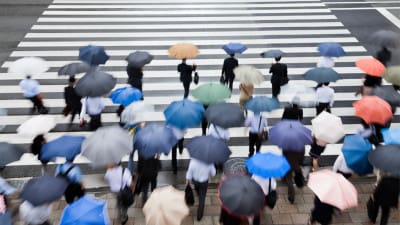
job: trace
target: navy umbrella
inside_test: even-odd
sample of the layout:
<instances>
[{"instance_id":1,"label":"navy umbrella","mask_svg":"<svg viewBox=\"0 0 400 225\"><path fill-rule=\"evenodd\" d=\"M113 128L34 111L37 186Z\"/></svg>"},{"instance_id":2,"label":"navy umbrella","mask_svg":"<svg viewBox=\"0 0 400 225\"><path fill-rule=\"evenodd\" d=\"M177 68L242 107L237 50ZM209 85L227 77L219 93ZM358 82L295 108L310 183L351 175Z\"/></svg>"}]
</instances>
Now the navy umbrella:
<instances>
[{"instance_id":1,"label":"navy umbrella","mask_svg":"<svg viewBox=\"0 0 400 225\"><path fill-rule=\"evenodd\" d=\"M279 122L272 127L269 131L269 139L271 143L276 145L284 150L289 151L302 151L304 148L304 146L312 143L312 139L311 130L307 128L300 122L296 120L288 120L284 119Z\"/></svg>"},{"instance_id":2,"label":"navy umbrella","mask_svg":"<svg viewBox=\"0 0 400 225\"><path fill-rule=\"evenodd\" d=\"M126 60L130 66L138 68L140 68L149 63L154 59L154 56L149 53L145 51L136 51L134 52L129 54L126 58Z\"/></svg>"},{"instance_id":3,"label":"navy umbrella","mask_svg":"<svg viewBox=\"0 0 400 225\"><path fill-rule=\"evenodd\" d=\"M400 145L393 145L389 144L391 145L382 145L378 146L375 150L371 151L368 155L368 159L372 165L378 169L390 174L397 176L400 176Z\"/></svg>"},{"instance_id":4,"label":"navy umbrella","mask_svg":"<svg viewBox=\"0 0 400 225\"><path fill-rule=\"evenodd\" d=\"M105 64L109 57L106 53L104 47L97 46L91 45L87 45L89 46L80 47L79 50L79 60L80 60L89 64L90 65L96 65Z\"/></svg>"},{"instance_id":5,"label":"navy umbrella","mask_svg":"<svg viewBox=\"0 0 400 225\"><path fill-rule=\"evenodd\" d=\"M261 57L266 58L276 58L280 57L285 53L278 49L272 49L267 51L266 51L260 54Z\"/></svg>"},{"instance_id":6,"label":"navy umbrella","mask_svg":"<svg viewBox=\"0 0 400 225\"><path fill-rule=\"evenodd\" d=\"M102 72L95 68L92 68L89 72L84 75L81 79L79 79L75 87L75 89L78 95L82 96L86 96L93 97L101 96L108 93L115 87L116 83L117 80L110 74L103 72Z\"/></svg>"},{"instance_id":7,"label":"navy umbrella","mask_svg":"<svg viewBox=\"0 0 400 225\"><path fill-rule=\"evenodd\" d=\"M228 54L243 53L246 49L247 51L247 47L243 44L239 43L230 43L223 45L222 49L223 48L225 51Z\"/></svg>"},{"instance_id":8,"label":"navy umbrella","mask_svg":"<svg viewBox=\"0 0 400 225\"><path fill-rule=\"evenodd\" d=\"M317 67L307 71L304 75L305 77L305 79L310 80L316 81L318 83L334 82L341 78L340 77L339 75L334 69L325 67Z\"/></svg>"},{"instance_id":9,"label":"navy umbrella","mask_svg":"<svg viewBox=\"0 0 400 225\"><path fill-rule=\"evenodd\" d=\"M77 63L70 63L65 65L58 70L58 75L64 75L75 76L76 74L85 73L89 71L90 69L90 65L84 62L79 62Z\"/></svg>"},{"instance_id":10,"label":"navy umbrella","mask_svg":"<svg viewBox=\"0 0 400 225\"><path fill-rule=\"evenodd\" d=\"M243 126L244 120L245 119L243 113L240 109L239 105L234 103L217 103L215 104L209 105L205 113L205 116L208 122L224 128L234 127L238 127Z\"/></svg>"},{"instance_id":11,"label":"navy umbrella","mask_svg":"<svg viewBox=\"0 0 400 225\"><path fill-rule=\"evenodd\" d=\"M76 156L81 152L81 145L85 138L84 136L73 136L65 135L46 143L42 146L41 153L41 160L48 161L52 160L57 157L65 157L67 161L73 161Z\"/></svg>"},{"instance_id":12,"label":"navy umbrella","mask_svg":"<svg viewBox=\"0 0 400 225\"><path fill-rule=\"evenodd\" d=\"M0 167L3 167L8 164L15 161L18 161L23 154L24 152L24 150L20 147L16 145L4 142L0 142Z\"/></svg>"},{"instance_id":13,"label":"navy umbrella","mask_svg":"<svg viewBox=\"0 0 400 225\"><path fill-rule=\"evenodd\" d=\"M323 42L325 43L320 43L318 46L318 51L320 52L321 56L334 57L340 57L345 55L345 51L344 50L340 44L335 42Z\"/></svg>"},{"instance_id":14,"label":"navy umbrella","mask_svg":"<svg viewBox=\"0 0 400 225\"><path fill-rule=\"evenodd\" d=\"M190 142L185 145L188 150L191 157L199 160L204 162L208 164L215 163L224 163L230 156L231 152L226 143L222 140L218 138L211 136L198 136L193 138L192 138Z\"/></svg>"}]
</instances>

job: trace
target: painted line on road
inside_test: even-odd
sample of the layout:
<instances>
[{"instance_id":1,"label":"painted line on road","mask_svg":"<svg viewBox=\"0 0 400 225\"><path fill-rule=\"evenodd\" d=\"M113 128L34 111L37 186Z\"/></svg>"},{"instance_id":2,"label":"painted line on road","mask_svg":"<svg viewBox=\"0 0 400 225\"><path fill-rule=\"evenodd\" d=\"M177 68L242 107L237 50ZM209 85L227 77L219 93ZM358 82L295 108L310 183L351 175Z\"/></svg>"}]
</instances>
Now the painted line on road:
<instances>
[{"instance_id":1,"label":"painted line on road","mask_svg":"<svg viewBox=\"0 0 400 225\"><path fill-rule=\"evenodd\" d=\"M400 19L399 19L391 13L385 8L377 8L376 10L380 13L386 18L390 21L396 26L399 28L400 28Z\"/></svg>"}]
</instances>

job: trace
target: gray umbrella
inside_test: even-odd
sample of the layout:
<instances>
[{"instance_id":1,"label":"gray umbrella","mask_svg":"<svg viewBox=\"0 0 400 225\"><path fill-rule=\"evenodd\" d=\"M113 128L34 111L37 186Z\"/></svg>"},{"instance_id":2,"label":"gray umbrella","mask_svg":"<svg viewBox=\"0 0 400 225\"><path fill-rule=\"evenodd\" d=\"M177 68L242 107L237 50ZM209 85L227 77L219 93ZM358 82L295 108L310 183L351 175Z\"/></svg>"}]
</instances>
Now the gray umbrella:
<instances>
[{"instance_id":1,"label":"gray umbrella","mask_svg":"<svg viewBox=\"0 0 400 225\"><path fill-rule=\"evenodd\" d=\"M261 53L260 56L264 58L275 58L280 57L285 53L278 49L272 49Z\"/></svg>"},{"instance_id":2,"label":"gray umbrella","mask_svg":"<svg viewBox=\"0 0 400 225\"><path fill-rule=\"evenodd\" d=\"M90 71L85 74L81 79L79 79L76 85L75 89L78 95L83 96L95 97L103 95L108 93L115 87L116 83L117 80L111 75L107 73L99 71L97 68L92 67Z\"/></svg>"},{"instance_id":3,"label":"gray umbrella","mask_svg":"<svg viewBox=\"0 0 400 225\"><path fill-rule=\"evenodd\" d=\"M247 173L247 169L245 163L246 159L244 158L231 158L226 161L223 166L223 171L224 175L228 176L235 175L246 175Z\"/></svg>"},{"instance_id":4,"label":"gray umbrella","mask_svg":"<svg viewBox=\"0 0 400 225\"><path fill-rule=\"evenodd\" d=\"M373 93L377 96L388 102L390 105L395 106L399 106L400 104L400 94L392 87L394 86L379 86L374 88Z\"/></svg>"},{"instance_id":5,"label":"gray umbrella","mask_svg":"<svg viewBox=\"0 0 400 225\"><path fill-rule=\"evenodd\" d=\"M234 103L217 103L209 106L206 111L205 114L207 121L221 127L225 128L234 127L238 127L243 126L244 121L244 117L243 113L240 109L239 105Z\"/></svg>"},{"instance_id":6,"label":"gray umbrella","mask_svg":"<svg viewBox=\"0 0 400 225\"><path fill-rule=\"evenodd\" d=\"M375 150L371 151L368 155L368 159L372 165L378 169L396 176L400 176L400 145L395 145L391 144L389 145L382 145L378 146Z\"/></svg>"},{"instance_id":7,"label":"gray umbrella","mask_svg":"<svg viewBox=\"0 0 400 225\"><path fill-rule=\"evenodd\" d=\"M370 41L375 44L382 47L395 48L400 45L400 37L399 33L394 32L389 30L381 30L372 34L370 38Z\"/></svg>"},{"instance_id":8,"label":"gray umbrella","mask_svg":"<svg viewBox=\"0 0 400 225\"><path fill-rule=\"evenodd\" d=\"M133 67L135 67L140 68L149 63L153 60L154 56L147 52L143 51L137 51L132 53L131 53L127 56L126 61L128 61L129 65L130 65Z\"/></svg>"},{"instance_id":9,"label":"gray umbrella","mask_svg":"<svg viewBox=\"0 0 400 225\"><path fill-rule=\"evenodd\" d=\"M4 213L0 213L0 224L3 225L12 225L13 223L12 219L12 215L10 211L8 211Z\"/></svg>"},{"instance_id":10,"label":"gray umbrella","mask_svg":"<svg viewBox=\"0 0 400 225\"><path fill-rule=\"evenodd\" d=\"M73 63L67 64L62 67L58 70L58 75L64 75L75 76L76 74L85 73L89 71L90 69L90 65L86 63L82 62L77 62L79 63Z\"/></svg>"},{"instance_id":11,"label":"gray umbrella","mask_svg":"<svg viewBox=\"0 0 400 225\"><path fill-rule=\"evenodd\" d=\"M22 148L16 145L7 143L5 142L0 142L0 167L3 167L9 163L19 160L22 155L23 155L24 151Z\"/></svg>"}]
</instances>

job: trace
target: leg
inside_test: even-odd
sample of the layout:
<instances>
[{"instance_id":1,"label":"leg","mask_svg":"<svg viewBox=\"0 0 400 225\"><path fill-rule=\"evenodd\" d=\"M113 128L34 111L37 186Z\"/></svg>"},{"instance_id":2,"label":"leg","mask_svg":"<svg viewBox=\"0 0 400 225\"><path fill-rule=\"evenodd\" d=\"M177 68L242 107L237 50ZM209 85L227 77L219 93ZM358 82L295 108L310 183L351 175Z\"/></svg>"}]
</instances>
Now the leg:
<instances>
[{"instance_id":1,"label":"leg","mask_svg":"<svg viewBox=\"0 0 400 225\"><path fill-rule=\"evenodd\" d=\"M251 157L254 153L254 146L256 142L256 138L254 137L258 134L250 133L249 134L249 152L248 156Z\"/></svg>"},{"instance_id":2,"label":"leg","mask_svg":"<svg viewBox=\"0 0 400 225\"><path fill-rule=\"evenodd\" d=\"M318 158L314 157L312 157L312 170L313 172L317 170L318 168Z\"/></svg>"},{"instance_id":3,"label":"leg","mask_svg":"<svg viewBox=\"0 0 400 225\"><path fill-rule=\"evenodd\" d=\"M181 154L183 153L183 146L184 138L181 138L178 142L177 146L178 144L179 154Z\"/></svg>"},{"instance_id":4,"label":"leg","mask_svg":"<svg viewBox=\"0 0 400 225\"><path fill-rule=\"evenodd\" d=\"M151 180L151 192L153 192L153 191L157 186L157 176L155 177Z\"/></svg>"},{"instance_id":5,"label":"leg","mask_svg":"<svg viewBox=\"0 0 400 225\"><path fill-rule=\"evenodd\" d=\"M128 218L127 211L127 207L123 206L123 205L119 200L117 197L117 206L119 217L121 224L125 224L127 222Z\"/></svg>"},{"instance_id":6,"label":"leg","mask_svg":"<svg viewBox=\"0 0 400 225\"><path fill-rule=\"evenodd\" d=\"M177 174L177 148L178 144L175 144L172 148L172 158L171 162L173 170L173 174Z\"/></svg>"},{"instance_id":7,"label":"leg","mask_svg":"<svg viewBox=\"0 0 400 225\"><path fill-rule=\"evenodd\" d=\"M289 200L291 204L293 204L295 199L295 192L293 184L293 170L291 170L285 175L284 180L288 188L288 200Z\"/></svg>"},{"instance_id":8,"label":"leg","mask_svg":"<svg viewBox=\"0 0 400 225\"><path fill-rule=\"evenodd\" d=\"M280 91L280 84L278 83L272 82L272 96L276 98L277 98Z\"/></svg>"},{"instance_id":9,"label":"leg","mask_svg":"<svg viewBox=\"0 0 400 225\"><path fill-rule=\"evenodd\" d=\"M202 125L201 123L202 129L202 135L205 136L206 135L206 131L208 123L208 122L205 118L205 116L202 121Z\"/></svg>"},{"instance_id":10,"label":"leg","mask_svg":"<svg viewBox=\"0 0 400 225\"><path fill-rule=\"evenodd\" d=\"M390 207L385 206L381 206L382 212L381 218L380 225L386 225L388 222L389 217L390 213Z\"/></svg>"},{"instance_id":11,"label":"leg","mask_svg":"<svg viewBox=\"0 0 400 225\"><path fill-rule=\"evenodd\" d=\"M230 78L229 79L229 88L231 91L231 93L233 89L233 85L234 77Z\"/></svg>"},{"instance_id":12,"label":"leg","mask_svg":"<svg viewBox=\"0 0 400 225\"><path fill-rule=\"evenodd\" d=\"M183 83L184 89L184 98L187 98L189 94L190 84L191 83Z\"/></svg>"},{"instance_id":13,"label":"leg","mask_svg":"<svg viewBox=\"0 0 400 225\"><path fill-rule=\"evenodd\" d=\"M148 191L150 183L147 179L142 179L142 190L141 188L142 194L142 204L144 205L146 203L147 199Z\"/></svg>"},{"instance_id":14,"label":"leg","mask_svg":"<svg viewBox=\"0 0 400 225\"><path fill-rule=\"evenodd\" d=\"M133 178L134 172L134 152L132 151L129 155L128 161L128 165L127 166L132 175Z\"/></svg>"},{"instance_id":15,"label":"leg","mask_svg":"<svg viewBox=\"0 0 400 225\"><path fill-rule=\"evenodd\" d=\"M208 186L208 181L200 183L201 182L195 182L194 180L194 183L197 183L198 189L199 200L199 204L197 212L197 220L199 221L202 219L204 210L205 200L206 195Z\"/></svg>"},{"instance_id":16,"label":"leg","mask_svg":"<svg viewBox=\"0 0 400 225\"><path fill-rule=\"evenodd\" d=\"M255 146L256 144L256 151L258 154L261 148L261 143L262 145L260 137L258 135L254 137L256 137Z\"/></svg>"}]
</instances>

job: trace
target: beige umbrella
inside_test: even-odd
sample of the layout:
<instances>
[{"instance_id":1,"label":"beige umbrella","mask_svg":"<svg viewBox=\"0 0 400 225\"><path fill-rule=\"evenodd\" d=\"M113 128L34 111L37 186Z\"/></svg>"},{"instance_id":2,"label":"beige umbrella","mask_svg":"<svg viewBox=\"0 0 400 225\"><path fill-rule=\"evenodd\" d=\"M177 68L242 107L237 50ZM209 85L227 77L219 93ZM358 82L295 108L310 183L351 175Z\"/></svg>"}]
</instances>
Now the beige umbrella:
<instances>
[{"instance_id":1,"label":"beige umbrella","mask_svg":"<svg viewBox=\"0 0 400 225\"><path fill-rule=\"evenodd\" d=\"M258 84L262 83L263 79L263 76L259 70L252 66L246 65L241 65L234 69L234 73L236 78L242 82L247 83Z\"/></svg>"},{"instance_id":2,"label":"beige umbrella","mask_svg":"<svg viewBox=\"0 0 400 225\"><path fill-rule=\"evenodd\" d=\"M180 59L182 59L195 58L198 54L199 53L198 48L196 45L189 43L177 43L169 48L168 50L169 54L170 57L174 57Z\"/></svg>"},{"instance_id":3,"label":"beige umbrella","mask_svg":"<svg viewBox=\"0 0 400 225\"><path fill-rule=\"evenodd\" d=\"M345 134L343 125L340 117L334 115L327 112L322 112L322 113L318 115L318 116L311 120L312 128L312 130L316 139L329 143L333 144L339 141Z\"/></svg>"},{"instance_id":4,"label":"beige umbrella","mask_svg":"<svg viewBox=\"0 0 400 225\"><path fill-rule=\"evenodd\" d=\"M189 213L189 209L186 204L184 198L184 192L178 190L171 186L166 187L158 188L153 191L150 197L147 201L143 208L144 216L145 214L146 225L180 225L182 221Z\"/></svg>"}]
</instances>

